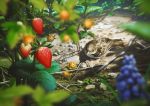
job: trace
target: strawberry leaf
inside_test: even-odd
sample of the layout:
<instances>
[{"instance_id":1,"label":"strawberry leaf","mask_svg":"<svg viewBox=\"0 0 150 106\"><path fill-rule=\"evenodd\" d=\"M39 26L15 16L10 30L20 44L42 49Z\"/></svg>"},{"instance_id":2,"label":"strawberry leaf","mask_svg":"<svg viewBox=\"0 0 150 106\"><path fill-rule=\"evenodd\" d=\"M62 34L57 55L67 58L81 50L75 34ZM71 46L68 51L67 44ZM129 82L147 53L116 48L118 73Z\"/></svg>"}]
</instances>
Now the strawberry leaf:
<instances>
[{"instance_id":1,"label":"strawberry leaf","mask_svg":"<svg viewBox=\"0 0 150 106\"><path fill-rule=\"evenodd\" d=\"M30 0L30 1L34 6L34 7L38 9L42 9L47 8L47 6L45 2L43 1L45 0Z\"/></svg>"},{"instance_id":2,"label":"strawberry leaf","mask_svg":"<svg viewBox=\"0 0 150 106\"><path fill-rule=\"evenodd\" d=\"M69 35L74 43L78 43L79 41L79 37L76 30L77 28L74 26L70 26L68 29L61 34L60 38L63 39L63 36L67 34L68 35Z\"/></svg>"},{"instance_id":3,"label":"strawberry leaf","mask_svg":"<svg viewBox=\"0 0 150 106\"><path fill-rule=\"evenodd\" d=\"M56 87L56 82L54 77L48 73L44 66L42 65L35 65L35 68L34 65L33 66L32 61L29 59L25 59L20 61L19 61L11 67L10 72L11 74L17 78L19 77L22 78L26 78L30 84L28 85L32 84L30 85L33 86L37 84L38 84L47 91L51 91L55 89ZM39 70L41 71L38 71Z\"/></svg>"},{"instance_id":4,"label":"strawberry leaf","mask_svg":"<svg viewBox=\"0 0 150 106\"><path fill-rule=\"evenodd\" d=\"M46 68L41 64L36 64L35 66L38 71L46 71L50 74L54 74L53 73L61 71L61 69L60 64L55 61L53 61L50 69L49 67L48 69Z\"/></svg>"},{"instance_id":5,"label":"strawberry leaf","mask_svg":"<svg viewBox=\"0 0 150 106\"><path fill-rule=\"evenodd\" d=\"M19 40L22 38L21 33L22 32L23 32L22 26L21 26L14 22L7 22L2 25L5 29L9 30L8 31L8 35L7 33L6 41L11 49L15 47Z\"/></svg>"},{"instance_id":6,"label":"strawberry leaf","mask_svg":"<svg viewBox=\"0 0 150 106\"><path fill-rule=\"evenodd\" d=\"M47 91L53 91L56 87L56 81L54 77L47 72L45 71L37 71L35 72L31 75L35 76L35 78L39 85Z\"/></svg>"},{"instance_id":7,"label":"strawberry leaf","mask_svg":"<svg viewBox=\"0 0 150 106\"><path fill-rule=\"evenodd\" d=\"M16 69L21 69L27 72L32 72L34 67L33 66L32 61L28 58L21 60L17 62L16 63L15 65Z\"/></svg>"},{"instance_id":8,"label":"strawberry leaf","mask_svg":"<svg viewBox=\"0 0 150 106\"><path fill-rule=\"evenodd\" d=\"M57 72L61 71L61 67L60 64L55 61L53 61L52 64L51 68L47 71L51 74L52 74L56 72Z\"/></svg>"}]
</instances>

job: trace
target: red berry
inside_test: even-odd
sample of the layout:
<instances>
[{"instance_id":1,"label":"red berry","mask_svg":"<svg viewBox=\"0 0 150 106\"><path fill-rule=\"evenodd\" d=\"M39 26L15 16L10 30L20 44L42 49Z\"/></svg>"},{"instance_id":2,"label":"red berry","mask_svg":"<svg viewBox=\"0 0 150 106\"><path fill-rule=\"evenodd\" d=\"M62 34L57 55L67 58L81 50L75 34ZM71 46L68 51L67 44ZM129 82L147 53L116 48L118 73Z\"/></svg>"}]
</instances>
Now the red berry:
<instances>
[{"instance_id":1,"label":"red berry","mask_svg":"<svg viewBox=\"0 0 150 106\"><path fill-rule=\"evenodd\" d=\"M51 66L52 57L52 53L50 49L47 47L41 47L36 51L35 56L35 57L39 62L40 63L46 67L46 68L50 68Z\"/></svg>"},{"instance_id":2,"label":"red berry","mask_svg":"<svg viewBox=\"0 0 150 106\"><path fill-rule=\"evenodd\" d=\"M20 47L20 52L23 58L24 57L25 58L29 56L32 46L29 44L22 43Z\"/></svg>"},{"instance_id":3,"label":"red berry","mask_svg":"<svg viewBox=\"0 0 150 106\"><path fill-rule=\"evenodd\" d=\"M35 18L32 20L32 24L34 31L38 34L42 34L43 32L43 20L40 18Z\"/></svg>"}]
</instances>

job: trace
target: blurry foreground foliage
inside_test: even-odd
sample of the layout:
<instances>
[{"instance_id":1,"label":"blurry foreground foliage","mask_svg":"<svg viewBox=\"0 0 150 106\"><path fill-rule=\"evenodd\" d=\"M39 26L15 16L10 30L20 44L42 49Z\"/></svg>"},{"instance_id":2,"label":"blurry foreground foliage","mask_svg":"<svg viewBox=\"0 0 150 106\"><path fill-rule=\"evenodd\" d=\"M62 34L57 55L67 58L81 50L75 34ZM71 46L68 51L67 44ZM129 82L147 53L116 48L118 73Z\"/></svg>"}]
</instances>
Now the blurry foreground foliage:
<instances>
[{"instance_id":1,"label":"blurry foreground foliage","mask_svg":"<svg viewBox=\"0 0 150 106\"><path fill-rule=\"evenodd\" d=\"M131 32L137 36L144 39L144 40L149 41L150 41L150 20L147 22L140 22L142 21L127 24L123 25L123 28L130 32ZM141 11L145 14L150 15L150 10L149 6L150 2L149 0L135 0L136 5L138 5Z\"/></svg>"},{"instance_id":2,"label":"blurry foreground foliage","mask_svg":"<svg viewBox=\"0 0 150 106\"><path fill-rule=\"evenodd\" d=\"M30 105L28 104L23 103L25 102L25 96L29 96L35 103L33 104L37 104L39 106L52 106L55 104L53 103L58 103L66 99L69 95L70 94L65 91L61 90L57 90L52 92L47 93L40 87L35 88L37 89L33 89L28 86L16 86L18 87L13 87L3 90L5 89L1 89L0 94L0 105L3 106L15 106ZM32 105L32 104L33 103L29 104Z\"/></svg>"}]
</instances>

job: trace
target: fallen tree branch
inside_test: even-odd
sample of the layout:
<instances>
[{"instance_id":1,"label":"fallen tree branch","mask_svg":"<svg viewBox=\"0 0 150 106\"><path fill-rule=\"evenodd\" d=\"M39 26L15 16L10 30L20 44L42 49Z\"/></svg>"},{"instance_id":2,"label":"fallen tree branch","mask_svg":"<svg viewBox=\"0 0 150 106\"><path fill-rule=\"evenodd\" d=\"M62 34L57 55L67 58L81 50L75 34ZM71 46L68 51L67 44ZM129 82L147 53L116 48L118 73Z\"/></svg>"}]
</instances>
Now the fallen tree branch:
<instances>
[{"instance_id":1,"label":"fallen tree branch","mask_svg":"<svg viewBox=\"0 0 150 106\"><path fill-rule=\"evenodd\" d=\"M74 76L74 80L79 79L87 75L93 75L100 72L100 71L104 70L107 66L113 62L118 58L124 55L125 53L125 51L124 51L120 53L110 61L104 65L97 65L91 68L87 68L87 69L82 71L85 71L81 73L83 74L80 74L75 77Z\"/></svg>"},{"instance_id":2,"label":"fallen tree branch","mask_svg":"<svg viewBox=\"0 0 150 106\"><path fill-rule=\"evenodd\" d=\"M80 86L84 84L70 84L65 87L68 88L72 86Z\"/></svg>"},{"instance_id":3,"label":"fallen tree branch","mask_svg":"<svg viewBox=\"0 0 150 106\"><path fill-rule=\"evenodd\" d=\"M8 81L2 81L4 82L0 82L0 85L6 84L10 82Z\"/></svg>"},{"instance_id":4,"label":"fallen tree branch","mask_svg":"<svg viewBox=\"0 0 150 106\"><path fill-rule=\"evenodd\" d=\"M96 65L93 67L88 67L76 69L72 70L68 70L68 72L82 71L92 69L99 67L99 70L101 70L105 68L119 57L125 54L124 50L123 52L122 52L119 54L106 64L104 65ZM52 74L61 74L65 71L60 71L62 72L56 72Z\"/></svg>"},{"instance_id":5,"label":"fallen tree branch","mask_svg":"<svg viewBox=\"0 0 150 106\"><path fill-rule=\"evenodd\" d=\"M66 54L61 55L56 61L61 61L65 59L75 55L78 54L78 51L73 51L73 52Z\"/></svg>"},{"instance_id":6,"label":"fallen tree branch","mask_svg":"<svg viewBox=\"0 0 150 106\"><path fill-rule=\"evenodd\" d=\"M72 91L65 87L61 84L57 82L56 82L58 86L59 86L69 92L72 93Z\"/></svg>"}]
</instances>

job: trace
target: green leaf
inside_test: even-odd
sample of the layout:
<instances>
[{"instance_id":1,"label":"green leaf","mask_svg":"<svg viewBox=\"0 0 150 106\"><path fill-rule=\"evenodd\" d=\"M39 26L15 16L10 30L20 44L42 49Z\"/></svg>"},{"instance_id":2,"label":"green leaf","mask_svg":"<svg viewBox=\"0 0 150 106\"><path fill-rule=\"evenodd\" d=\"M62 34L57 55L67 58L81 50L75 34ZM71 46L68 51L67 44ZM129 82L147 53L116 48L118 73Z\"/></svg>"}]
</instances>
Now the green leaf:
<instances>
[{"instance_id":1,"label":"green leaf","mask_svg":"<svg viewBox=\"0 0 150 106\"><path fill-rule=\"evenodd\" d=\"M98 6L88 6L86 13L96 12L94 11L102 12L103 10L104 9Z\"/></svg>"},{"instance_id":2,"label":"green leaf","mask_svg":"<svg viewBox=\"0 0 150 106\"><path fill-rule=\"evenodd\" d=\"M40 87L38 86L35 90L32 96L34 100L35 100L38 105L39 106L51 106L53 105L49 103L52 103L50 101L52 100L47 101L46 99L46 95L47 95L45 91Z\"/></svg>"},{"instance_id":3,"label":"green leaf","mask_svg":"<svg viewBox=\"0 0 150 106\"><path fill-rule=\"evenodd\" d=\"M80 39L82 39L86 37L87 35L87 31L80 31Z\"/></svg>"},{"instance_id":4,"label":"green leaf","mask_svg":"<svg viewBox=\"0 0 150 106\"><path fill-rule=\"evenodd\" d=\"M93 33L89 31L90 32L84 31L80 31L80 39L82 39L88 36L94 37L94 34Z\"/></svg>"},{"instance_id":5,"label":"green leaf","mask_svg":"<svg viewBox=\"0 0 150 106\"><path fill-rule=\"evenodd\" d=\"M32 76L34 75L30 74L36 71L34 65L30 59L28 58L26 59L25 59L15 62L17 63L11 64L13 65L9 68L9 72L13 77L17 78L17 83L19 84L21 79L23 79L24 82L26 79L27 82L26 83L32 86L37 84L36 78L37 80L36 76Z\"/></svg>"},{"instance_id":6,"label":"green leaf","mask_svg":"<svg viewBox=\"0 0 150 106\"><path fill-rule=\"evenodd\" d=\"M1 14L5 15L7 11L7 4L8 0L0 0L0 7L1 5L0 10L0 14Z\"/></svg>"},{"instance_id":7,"label":"green leaf","mask_svg":"<svg viewBox=\"0 0 150 106\"><path fill-rule=\"evenodd\" d=\"M19 41L20 40L21 40L23 35L26 34L30 34L34 35L33 32L32 28L28 26L25 26L22 22L18 21L19 22L4 22L6 23L2 24L2 28L3 26L4 30L7 30L8 32L6 39L6 41L11 49L13 49Z\"/></svg>"},{"instance_id":8,"label":"green leaf","mask_svg":"<svg viewBox=\"0 0 150 106\"><path fill-rule=\"evenodd\" d=\"M49 70L45 68L42 64L38 63L36 63L35 66L36 70L39 71L44 71Z\"/></svg>"},{"instance_id":9,"label":"green leaf","mask_svg":"<svg viewBox=\"0 0 150 106\"><path fill-rule=\"evenodd\" d=\"M9 30L15 30L16 31L21 29L22 25L19 23L18 25L17 22L4 22L6 23L2 24L3 27Z\"/></svg>"},{"instance_id":10,"label":"green leaf","mask_svg":"<svg viewBox=\"0 0 150 106\"><path fill-rule=\"evenodd\" d=\"M130 32L131 32L139 37L144 39L150 41L150 23L149 23L135 22L134 23L124 24L122 27L126 30Z\"/></svg>"},{"instance_id":11,"label":"green leaf","mask_svg":"<svg viewBox=\"0 0 150 106\"><path fill-rule=\"evenodd\" d=\"M64 5L66 8L70 9L74 8L74 7L77 3L77 1L71 0L65 0Z\"/></svg>"},{"instance_id":12,"label":"green leaf","mask_svg":"<svg viewBox=\"0 0 150 106\"><path fill-rule=\"evenodd\" d=\"M63 36L67 34L68 35L70 36L74 43L78 43L79 41L79 37L76 30L77 29L76 26L70 26L68 29L61 34L60 38L63 39Z\"/></svg>"},{"instance_id":13,"label":"green leaf","mask_svg":"<svg viewBox=\"0 0 150 106\"><path fill-rule=\"evenodd\" d=\"M88 36L94 37L96 35L90 31L89 31L87 32Z\"/></svg>"},{"instance_id":14,"label":"green leaf","mask_svg":"<svg viewBox=\"0 0 150 106\"><path fill-rule=\"evenodd\" d=\"M22 85L18 86L14 86L10 88L5 89L1 89L0 92L0 105L3 106L12 106L14 103L15 98L19 98L26 95L31 94L34 92L32 88L28 86L25 86Z\"/></svg>"},{"instance_id":15,"label":"green leaf","mask_svg":"<svg viewBox=\"0 0 150 106\"><path fill-rule=\"evenodd\" d=\"M45 96L45 92L42 88L38 86L33 93L33 95L32 96L35 101L39 103L40 101L41 103L41 101Z\"/></svg>"},{"instance_id":16,"label":"green leaf","mask_svg":"<svg viewBox=\"0 0 150 106\"><path fill-rule=\"evenodd\" d=\"M59 22L55 22L54 25L55 29L59 29L61 25L61 23Z\"/></svg>"},{"instance_id":17,"label":"green leaf","mask_svg":"<svg viewBox=\"0 0 150 106\"><path fill-rule=\"evenodd\" d=\"M34 71L34 65L32 64L32 60L31 60L28 58L24 59L16 62L15 66L16 68L17 69L22 69L22 70L30 72L30 73Z\"/></svg>"},{"instance_id":18,"label":"green leaf","mask_svg":"<svg viewBox=\"0 0 150 106\"><path fill-rule=\"evenodd\" d=\"M97 3L99 1L97 0L86 0L86 2L90 4L93 3Z\"/></svg>"},{"instance_id":19,"label":"green leaf","mask_svg":"<svg viewBox=\"0 0 150 106\"><path fill-rule=\"evenodd\" d=\"M61 67L60 64L55 61L53 61L52 64L51 68L47 71L51 74L52 74L56 72L57 72L61 71Z\"/></svg>"},{"instance_id":20,"label":"green leaf","mask_svg":"<svg viewBox=\"0 0 150 106\"><path fill-rule=\"evenodd\" d=\"M85 6L79 5L78 5L75 7L75 11L79 14L83 14L85 9Z\"/></svg>"},{"instance_id":21,"label":"green leaf","mask_svg":"<svg viewBox=\"0 0 150 106\"><path fill-rule=\"evenodd\" d=\"M36 72L35 72L31 75L34 76L35 76L35 78L39 85L45 89L47 91L51 91L55 89L56 87L56 82L55 78L46 71L38 71Z\"/></svg>"},{"instance_id":22,"label":"green leaf","mask_svg":"<svg viewBox=\"0 0 150 106\"><path fill-rule=\"evenodd\" d=\"M97 3L99 1L97 0L79 0L78 3L78 4L82 4L83 2L83 4L87 3L88 4Z\"/></svg>"},{"instance_id":23,"label":"green leaf","mask_svg":"<svg viewBox=\"0 0 150 106\"><path fill-rule=\"evenodd\" d=\"M59 3L55 1L52 6L54 7L52 8L56 11L59 12L64 8L62 7L58 4Z\"/></svg>"},{"instance_id":24,"label":"green leaf","mask_svg":"<svg viewBox=\"0 0 150 106\"><path fill-rule=\"evenodd\" d=\"M7 33L6 41L11 49L15 47L18 42L22 37L22 33L24 32L24 26L20 25L15 22L7 22L2 25L5 29L9 30L8 31L8 35Z\"/></svg>"},{"instance_id":25,"label":"green leaf","mask_svg":"<svg viewBox=\"0 0 150 106\"><path fill-rule=\"evenodd\" d=\"M52 61L52 64L50 68L49 69L45 68L42 64L36 64L35 66L38 71L46 71L50 73L48 74L53 74L53 73L61 71L61 67L60 64L55 61Z\"/></svg>"},{"instance_id":26,"label":"green leaf","mask_svg":"<svg viewBox=\"0 0 150 106\"><path fill-rule=\"evenodd\" d=\"M4 16L0 16L0 20L4 20L6 18Z\"/></svg>"},{"instance_id":27,"label":"green leaf","mask_svg":"<svg viewBox=\"0 0 150 106\"><path fill-rule=\"evenodd\" d=\"M63 4L58 4L58 2L54 2L53 4L53 8L58 14L59 13L63 10L67 10L70 15L70 19L68 20L72 20L70 21L77 19L79 17L75 10L73 9L76 3L76 1L68 0L69 1L65 1L67 0L63 1ZM59 16L57 13L57 19Z\"/></svg>"},{"instance_id":28,"label":"green leaf","mask_svg":"<svg viewBox=\"0 0 150 106\"><path fill-rule=\"evenodd\" d=\"M71 14L70 19L72 21L79 18L79 16L76 12L75 10L71 10L70 8L69 13Z\"/></svg>"},{"instance_id":29,"label":"green leaf","mask_svg":"<svg viewBox=\"0 0 150 106\"><path fill-rule=\"evenodd\" d=\"M70 9L74 8L74 7L77 3L77 1L69 0L61 0L60 4L59 2L60 5L58 6L62 6L68 9Z\"/></svg>"},{"instance_id":30,"label":"green leaf","mask_svg":"<svg viewBox=\"0 0 150 106\"><path fill-rule=\"evenodd\" d=\"M0 102L0 106L12 106L13 102L13 101L8 100L6 101L2 100L4 101Z\"/></svg>"},{"instance_id":31,"label":"green leaf","mask_svg":"<svg viewBox=\"0 0 150 106\"><path fill-rule=\"evenodd\" d=\"M34 76L31 75L31 73L33 73L35 71L34 66L35 65L31 63L33 62L28 58L26 59L25 59L18 61L11 65L10 69L9 67L9 72L13 77L17 78L17 82L22 79L24 79L28 80L28 85L31 81L31 83L34 82L35 79Z\"/></svg>"},{"instance_id":32,"label":"green leaf","mask_svg":"<svg viewBox=\"0 0 150 106\"><path fill-rule=\"evenodd\" d=\"M71 35L71 39L72 39L74 43L78 43L79 41L79 37L77 33L72 33Z\"/></svg>"},{"instance_id":33,"label":"green leaf","mask_svg":"<svg viewBox=\"0 0 150 106\"><path fill-rule=\"evenodd\" d=\"M8 34L6 39L8 40L6 40L10 48L13 49L15 47L19 40L21 40L21 38L20 34L15 31L9 31L9 34Z\"/></svg>"},{"instance_id":34,"label":"green leaf","mask_svg":"<svg viewBox=\"0 0 150 106\"><path fill-rule=\"evenodd\" d=\"M33 5L34 7L38 9L42 9L47 8L47 6L45 2L43 1L45 0L30 0L30 1Z\"/></svg>"},{"instance_id":35,"label":"green leaf","mask_svg":"<svg viewBox=\"0 0 150 106\"><path fill-rule=\"evenodd\" d=\"M27 94L31 94L33 92L32 88L31 88L28 86L19 86L15 87L9 88L5 90L1 90L0 93L1 96L0 97L2 99L10 99L15 97L19 97Z\"/></svg>"},{"instance_id":36,"label":"green leaf","mask_svg":"<svg viewBox=\"0 0 150 106\"><path fill-rule=\"evenodd\" d=\"M61 90L56 91L52 92L47 95L46 94L45 100L50 101L52 103L57 103L61 101L66 99L70 94L68 92Z\"/></svg>"},{"instance_id":37,"label":"green leaf","mask_svg":"<svg viewBox=\"0 0 150 106\"><path fill-rule=\"evenodd\" d=\"M33 93L33 97L35 101L36 101L39 106L50 106L54 103L57 103L65 99L69 96L69 93L65 91L60 90L46 93L47 92L43 92L45 91L40 87L38 86Z\"/></svg>"},{"instance_id":38,"label":"green leaf","mask_svg":"<svg viewBox=\"0 0 150 106\"><path fill-rule=\"evenodd\" d=\"M85 0L78 0L78 4L81 4L85 2Z\"/></svg>"},{"instance_id":39,"label":"green leaf","mask_svg":"<svg viewBox=\"0 0 150 106\"><path fill-rule=\"evenodd\" d=\"M144 12L150 14L150 10L149 7L150 1L148 0L135 0L135 3L140 6L140 9Z\"/></svg>"}]
</instances>

